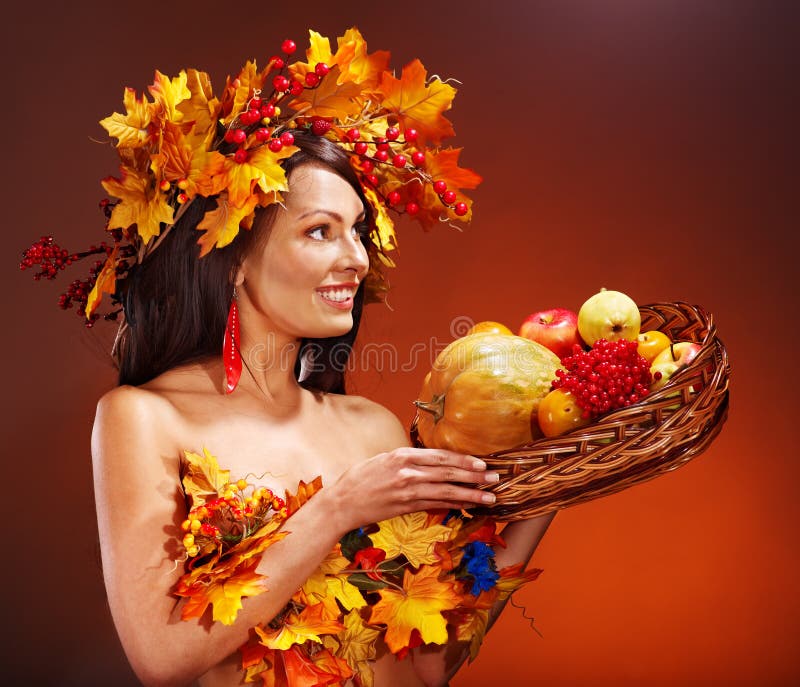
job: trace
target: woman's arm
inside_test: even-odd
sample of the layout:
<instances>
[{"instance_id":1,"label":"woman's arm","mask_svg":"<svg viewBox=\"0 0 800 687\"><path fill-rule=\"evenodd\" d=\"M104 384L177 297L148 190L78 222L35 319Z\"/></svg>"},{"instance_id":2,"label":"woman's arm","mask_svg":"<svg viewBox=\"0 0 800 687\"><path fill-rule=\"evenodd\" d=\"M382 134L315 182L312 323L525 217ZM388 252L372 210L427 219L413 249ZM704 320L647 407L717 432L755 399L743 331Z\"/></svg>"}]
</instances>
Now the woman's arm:
<instances>
[{"instance_id":1,"label":"woman's arm","mask_svg":"<svg viewBox=\"0 0 800 687\"><path fill-rule=\"evenodd\" d=\"M250 628L275 616L347 531L364 524L414 510L478 503L483 492L446 484L444 474L455 471L462 482L479 482L484 470L475 468L471 458L450 452L407 449L383 453L352 467L334 484L324 488L290 518L285 528L291 533L266 550L257 571L266 576L267 592L245 600L234 625L180 621L180 606L171 593L183 571L174 561L179 554L176 536L186 511L179 479L179 457L184 447L175 446L170 439L169 422L163 399L150 392L133 387L121 387L106 394L98 404L92 438L95 492L104 577L112 615L128 659L142 682L147 685L185 685L237 650L248 638Z\"/></svg>"}]
</instances>

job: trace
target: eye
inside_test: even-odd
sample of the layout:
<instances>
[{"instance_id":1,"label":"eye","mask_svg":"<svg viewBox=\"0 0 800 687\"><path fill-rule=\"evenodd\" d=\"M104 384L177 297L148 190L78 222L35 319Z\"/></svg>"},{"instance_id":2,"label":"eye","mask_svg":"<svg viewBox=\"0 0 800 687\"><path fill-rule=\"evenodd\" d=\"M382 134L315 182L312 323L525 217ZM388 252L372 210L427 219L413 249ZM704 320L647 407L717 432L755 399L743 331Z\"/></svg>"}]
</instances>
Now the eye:
<instances>
[{"instance_id":1,"label":"eye","mask_svg":"<svg viewBox=\"0 0 800 687\"><path fill-rule=\"evenodd\" d=\"M315 227L306 232L306 235L316 240L323 240L326 238L329 227L326 223Z\"/></svg>"}]
</instances>

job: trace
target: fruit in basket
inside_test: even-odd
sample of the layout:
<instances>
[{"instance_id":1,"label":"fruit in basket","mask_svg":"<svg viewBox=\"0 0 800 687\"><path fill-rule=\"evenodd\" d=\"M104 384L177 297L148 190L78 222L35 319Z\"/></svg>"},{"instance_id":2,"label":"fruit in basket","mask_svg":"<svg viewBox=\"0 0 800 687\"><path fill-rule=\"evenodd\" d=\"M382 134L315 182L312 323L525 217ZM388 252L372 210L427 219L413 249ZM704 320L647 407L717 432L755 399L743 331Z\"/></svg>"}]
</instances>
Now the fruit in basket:
<instances>
[{"instance_id":1,"label":"fruit in basket","mask_svg":"<svg viewBox=\"0 0 800 687\"><path fill-rule=\"evenodd\" d=\"M475 324L468 330L466 334L485 333L493 333L498 334L513 335L513 333L507 326L495 321L482 321Z\"/></svg>"},{"instance_id":2,"label":"fruit in basket","mask_svg":"<svg viewBox=\"0 0 800 687\"><path fill-rule=\"evenodd\" d=\"M650 389L654 391L661 388L667 384L672 376L679 370L692 362L701 349L701 345L693 342L684 342L673 343L657 355L652 364L650 370L653 380Z\"/></svg>"},{"instance_id":3,"label":"fruit in basket","mask_svg":"<svg viewBox=\"0 0 800 687\"><path fill-rule=\"evenodd\" d=\"M643 332L638 335L638 347L637 352L652 365L654 358L671 344L670 338L664 333L658 330L652 330Z\"/></svg>"},{"instance_id":4,"label":"fruit in basket","mask_svg":"<svg viewBox=\"0 0 800 687\"><path fill-rule=\"evenodd\" d=\"M487 333L466 335L452 342L440 353L425 380L417 401L417 428L420 439L425 446L481 455L520 445L541 437L537 416L539 403L547 395L560 363L558 357L544 346L519 336Z\"/></svg>"},{"instance_id":5,"label":"fruit in basket","mask_svg":"<svg viewBox=\"0 0 800 687\"><path fill-rule=\"evenodd\" d=\"M582 343L578 333L578 315L572 311L562 308L554 308L533 313L524 320L519 331L519 336L532 340L545 346L561 358L569 354L574 346Z\"/></svg>"},{"instance_id":6,"label":"fruit in basket","mask_svg":"<svg viewBox=\"0 0 800 687\"><path fill-rule=\"evenodd\" d=\"M612 410L628 406L639 401L648 394L651 381L650 364L637 352L638 342L621 339L614 341L599 339L588 352L575 349L573 355L561 359L564 369L556 369L556 377L552 387L572 392L583 412L584 417L593 417Z\"/></svg>"},{"instance_id":7,"label":"fruit in basket","mask_svg":"<svg viewBox=\"0 0 800 687\"><path fill-rule=\"evenodd\" d=\"M538 424L545 437L554 437L586 425L590 423L590 418L583 416L583 410L578 403L576 397L570 392L560 388L553 390L544 397L538 406Z\"/></svg>"},{"instance_id":8,"label":"fruit in basket","mask_svg":"<svg viewBox=\"0 0 800 687\"><path fill-rule=\"evenodd\" d=\"M630 297L621 292L603 288L584 302L578 313L578 330L581 337L587 345L592 346L598 339L605 339L610 342L621 339L636 341L641 328L641 316L637 305Z\"/></svg>"}]
</instances>

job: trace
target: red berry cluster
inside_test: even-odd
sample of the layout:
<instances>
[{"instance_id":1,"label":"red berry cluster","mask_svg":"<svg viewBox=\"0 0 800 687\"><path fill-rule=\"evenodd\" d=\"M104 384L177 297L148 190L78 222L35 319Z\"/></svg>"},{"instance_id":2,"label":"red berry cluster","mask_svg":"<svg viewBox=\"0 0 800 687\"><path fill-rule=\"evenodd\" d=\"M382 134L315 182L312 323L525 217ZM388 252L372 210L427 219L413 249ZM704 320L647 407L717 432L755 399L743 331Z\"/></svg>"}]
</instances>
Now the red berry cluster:
<instances>
[{"instance_id":1,"label":"red berry cluster","mask_svg":"<svg viewBox=\"0 0 800 687\"><path fill-rule=\"evenodd\" d=\"M192 509L181 525L183 531L182 542L189 556L192 557L230 548L260 529L265 523L277 515L286 517L286 505L283 499L277 496L267 487L254 488L243 479L227 485L220 496ZM249 494L245 493L250 487Z\"/></svg>"},{"instance_id":2,"label":"red berry cluster","mask_svg":"<svg viewBox=\"0 0 800 687\"><path fill-rule=\"evenodd\" d=\"M595 417L608 411L628 406L637 402L647 395L652 378L648 361L637 353L638 342L621 339L614 341L599 339L588 352L575 345L573 355L564 357L561 361L564 368L556 370L556 379L552 384L553 389L561 388L572 393L580 407L584 418Z\"/></svg>"}]
</instances>

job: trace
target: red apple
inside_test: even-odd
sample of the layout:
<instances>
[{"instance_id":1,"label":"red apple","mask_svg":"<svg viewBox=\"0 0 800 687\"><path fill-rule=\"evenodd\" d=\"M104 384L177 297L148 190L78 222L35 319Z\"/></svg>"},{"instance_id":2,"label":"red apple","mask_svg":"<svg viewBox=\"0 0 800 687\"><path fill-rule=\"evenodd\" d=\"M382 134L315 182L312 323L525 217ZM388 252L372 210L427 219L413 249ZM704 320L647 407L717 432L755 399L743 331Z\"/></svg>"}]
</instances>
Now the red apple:
<instances>
[{"instance_id":1,"label":"red apple","mask_svg":"<svg viewBox=\"0 0 800 687\"><path fill-rule=\"evenodd\" d=\"M561 358L571 354L574 345L581 345L582 342L578 333L578 315L572 311L561 308L554 308L533 313L526 318L520 328L518 335L541 344L548 348Z\"/></svg>"}]
</instances>

